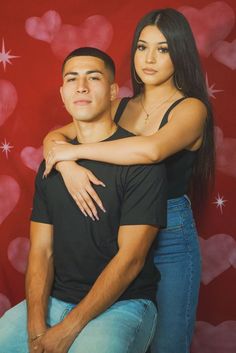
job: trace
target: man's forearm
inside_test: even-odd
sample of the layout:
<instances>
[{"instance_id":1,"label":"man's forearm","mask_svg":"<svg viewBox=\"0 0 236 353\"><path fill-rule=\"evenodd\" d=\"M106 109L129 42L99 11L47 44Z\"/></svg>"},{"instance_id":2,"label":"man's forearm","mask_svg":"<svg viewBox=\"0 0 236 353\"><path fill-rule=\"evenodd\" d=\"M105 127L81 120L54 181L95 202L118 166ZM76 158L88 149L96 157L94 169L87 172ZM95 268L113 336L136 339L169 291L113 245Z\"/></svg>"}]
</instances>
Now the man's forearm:
<instances>
[{"instance_id":1,"label":"man's forearm","mask_svg":"<svg viewBox=\"0 0 236 353\"><path fill-rule=\"evenodd\" d=\"M64 324L69 328L69 332L73 334L78 334L88 322L105 310L115 302L126 289L129 285L136 277L143 267L144 262L137 258L135 259L130 259L124 255L119 253L113 258L100 275L87 295L70 313L64 320Z\"/></svg>"},{"instance_id":2,"label":"man's forearm","mask_svg":"<svg viewBox=\"0 0 236 353\"><path fill-rule=\"evenodd\" d=\"M28 322L28 331L30 338L40 334L46 330L46 320L47 306L53 279L53 257L45 254L40 255L35 253L36 252L31 252L29 256L29 262L26 277L26 298L27 302Z\"/></svg>"}]
</instances>

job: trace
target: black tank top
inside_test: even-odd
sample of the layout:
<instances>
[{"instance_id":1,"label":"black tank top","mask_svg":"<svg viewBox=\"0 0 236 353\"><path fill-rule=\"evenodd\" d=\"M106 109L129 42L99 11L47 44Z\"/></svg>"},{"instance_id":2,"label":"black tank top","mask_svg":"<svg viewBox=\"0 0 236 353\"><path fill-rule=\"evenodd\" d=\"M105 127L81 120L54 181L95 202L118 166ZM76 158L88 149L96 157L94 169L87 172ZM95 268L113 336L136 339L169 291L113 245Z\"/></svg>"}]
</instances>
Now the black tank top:
<instances>
[{"instance_id":1,"label":"black tank top","mask_svg":"<svg viewBox=\"0 0 236 353\"><path fill-rule=\"evenodd\" d=\"M191 151L184 149L165 159L165 163L167 172L168 188L168 199L175 198L179 197L187 193L192 173L194 163L197 155L197 151ZM115 122L118 123L123 112L128 103L131 98L130 97L126 97L121 100L116 112L114 119ZM171 111L176 105L187 97L183 97L174 102L168 109L161 120L160 129L168 122L168 118Z\"/></svg>"}]
</instances>

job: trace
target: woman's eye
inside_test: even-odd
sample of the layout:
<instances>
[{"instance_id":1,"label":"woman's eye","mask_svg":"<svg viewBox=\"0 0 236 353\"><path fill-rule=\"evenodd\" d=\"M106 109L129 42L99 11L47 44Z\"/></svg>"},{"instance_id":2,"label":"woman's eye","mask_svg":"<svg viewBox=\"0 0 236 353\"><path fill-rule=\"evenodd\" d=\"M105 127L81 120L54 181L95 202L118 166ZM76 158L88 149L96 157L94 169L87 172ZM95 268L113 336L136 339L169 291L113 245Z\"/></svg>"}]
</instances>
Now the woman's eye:
<instances>
[{"instance_id":1,"label":"woman's eye","mask_svg":"<svg viewBox=\"0 0 236 353\"><path fill-rule=\"evenodd\" d=\"M161 53L168 53L169 51L170 50L166 47L162 47L158 48L158 51Z\"/></svg>"},{"instance_id":2,"label":"woman's eye","mask_svg":"<svg viewBox=\"0 0 236 353\"><path fill-rule=\"evenodd\" d=\"M138 44L137 46L137 50L141 51L145 50L146 47L142 44Z\"/></svg>"}]
</instances>

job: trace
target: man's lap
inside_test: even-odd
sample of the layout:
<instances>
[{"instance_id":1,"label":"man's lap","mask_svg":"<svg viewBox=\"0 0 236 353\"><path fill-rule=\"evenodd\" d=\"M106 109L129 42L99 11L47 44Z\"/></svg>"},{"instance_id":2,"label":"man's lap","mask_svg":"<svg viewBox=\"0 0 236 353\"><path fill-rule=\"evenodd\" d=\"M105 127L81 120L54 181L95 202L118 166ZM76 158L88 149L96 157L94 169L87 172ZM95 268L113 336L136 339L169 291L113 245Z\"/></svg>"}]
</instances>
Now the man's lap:
<instances>
[{"instance_id":1,"label":"man's lap","mask_svg":"<svg viewBox=\"0 0 236 353\"><path fill-rule=\"evenodd\" d=\"M70 348L69 353L83 353L87 352L112 353L132 352L139 353L144 353L151 340L156 324L156 310L154 304L148 300L141 299L139 300L130 300L120 301L114 304L103 313L93 320L90 321L78 336ZM8 311L0 320L0 347L6 349L1 353L24 353L28 352L27 348L26 313L26 303L24 301ZM74 305L50 297L48 315L48 325L53 326L59 322L73 309Z\"/></svg>"}]
</instances>

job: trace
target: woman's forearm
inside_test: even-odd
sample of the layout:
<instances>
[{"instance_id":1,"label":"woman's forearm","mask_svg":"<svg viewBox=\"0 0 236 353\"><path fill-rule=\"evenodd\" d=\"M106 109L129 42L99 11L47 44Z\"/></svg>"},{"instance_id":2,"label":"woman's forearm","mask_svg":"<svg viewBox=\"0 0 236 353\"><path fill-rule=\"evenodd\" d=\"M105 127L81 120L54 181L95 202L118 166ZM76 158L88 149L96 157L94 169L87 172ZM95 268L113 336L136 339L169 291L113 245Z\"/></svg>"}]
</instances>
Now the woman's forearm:
<instances>
[{"instance_id":1,"label":"woman's forearm","mask_svg":"<svg viewBox=\"0 0 236 353\"><path fill-rule=\"evenodd\" d=\"M78 159L87 159L110 163L120 165L150 164L155 163L159 161L158 150L155 142L153 136L135 136L112 141L101 142L99 143L83 144L76 146L78 149Z\"/></svg>"}]
</instances>

